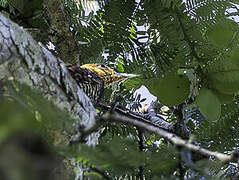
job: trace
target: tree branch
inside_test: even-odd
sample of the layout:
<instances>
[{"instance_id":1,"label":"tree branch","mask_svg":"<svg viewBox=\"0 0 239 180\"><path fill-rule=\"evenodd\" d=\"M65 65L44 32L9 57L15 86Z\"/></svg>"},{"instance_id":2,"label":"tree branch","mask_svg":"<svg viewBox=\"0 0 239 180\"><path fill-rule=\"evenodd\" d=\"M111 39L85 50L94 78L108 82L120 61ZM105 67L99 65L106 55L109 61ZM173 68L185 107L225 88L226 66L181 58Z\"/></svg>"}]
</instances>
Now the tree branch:
<instances>
[{"instance_id":1,"label":"tree branch","mask_svg":"<svg viewBox=\"0 0 239 180\"><path fill-rule=\"evenodd\" d=\"M238 160L239 156L236 152L229 155L211 151L208 150L199 146L192 144L185 140L179 137L172 133L168 132L167 131L157 127L127 116L120 114L116 112L110 112L110 111L102 115L101 119L107 121L114 121L118 122L127 123L138 127L144 129L148 131L156 134L168 140L173 144L180 147L183 147L191 151L196 152L209 157L210 156L214 157L224 163L230 162L233 161Z\"/></svg>"},{"instance_id":2,"label":"tree branch","mask_svg":"<svg viewBox=\"0 0 239 180\"><path fill-rule=\"evenodd\" d=\"M82 123L80 124L87 126L93 122L96 116L96 112L92 104L87 96L83 92L68 72L64 64L61 60L57 59L45 48L41 45L37 44L27 32L14 23L10 21L0 13L0 79L6 79L10 78L25 84L37 90L46 98L52 102L61 109L68 111L75 120L76 124ZM96 144L98 139L93 133L88 139L89 144ZM72 133L74 128L72 124Z\"/></svg>"},{"instance_id":3,"label":"tree branch","mask_svg":"<svg viewBox=\"0 0 239 180\"><path fill-rule=\"evenodd\" d=\"M148 124L155 127L164 129L172 132L173 130L174 132L174 124L169 123L167 122L163 119L159 117L155 116L146 117L147 115L134 112L126 109L124 110L118 107L116 107L112 110L113 109L109 106L105 105L101 103L100 106L102 108L105 110L114 111L120 114L120 115L134 119L137 121L144 122L146 126ZM100 126L101 126L103 122L101 117L95 118L95 121L87 126L81 126L78 128L78 132L72 137L71 142L71 143L84 142L85 142L85 137L86 137L93 132L97 131ZM154 114L153 112L152 116Z\"/></svg>"},{"instance_id":4,"label":"tree branch","mask_svg":"<svg viewBox=\"0 0 239 180\"><path fill-rule=\"evenodd\" d=\"M46 48L39 44L22 28L8 19L0 13L0 80L12 79L25 84L36 90L44 97L61 109L68 112L74 120L75 124L81 124L85 126L88 126L95 121L96 111L89 99L76 83L67 70L64 63L60 60L54 57ZM69 143L69 133L63 132L59 130L56 137L53 133L55 143L62 145ZM92 145L96 145L98 142L98 132L90 134L87 138L87 144ZM68 127L72 126L72 134L75 126L72 122L64 121L66 122L61 122L63 127L67 125ZM75 167L73 162L68 164L66 160L65 164L72 172Z\"/></svg>"}]
</instances>

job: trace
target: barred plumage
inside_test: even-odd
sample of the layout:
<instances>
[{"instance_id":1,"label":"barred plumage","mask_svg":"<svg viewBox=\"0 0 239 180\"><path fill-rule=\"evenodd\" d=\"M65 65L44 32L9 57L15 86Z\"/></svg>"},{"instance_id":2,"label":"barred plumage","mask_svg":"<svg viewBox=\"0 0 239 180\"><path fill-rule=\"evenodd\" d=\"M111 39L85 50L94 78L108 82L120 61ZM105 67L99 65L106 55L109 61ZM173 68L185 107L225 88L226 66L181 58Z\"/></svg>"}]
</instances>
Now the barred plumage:
<instances>
[{"instance_id":1,"label":"barred plumage","mask_svg":"<svg viewBox=\"0 0 239 180\"><path fill-rule=\"evenodd\" d=\"M102 64L84 64L86 65L78 66L74 66L70 65L66 67L70 72L72 76L76 81L81 88L90 98L94 104L98 103L103 94L104 88L116 82L127 79L127 78L136 77L137 75L132 74L118 73L116 72L112 69Z\"/></svg>"}]
</instances>

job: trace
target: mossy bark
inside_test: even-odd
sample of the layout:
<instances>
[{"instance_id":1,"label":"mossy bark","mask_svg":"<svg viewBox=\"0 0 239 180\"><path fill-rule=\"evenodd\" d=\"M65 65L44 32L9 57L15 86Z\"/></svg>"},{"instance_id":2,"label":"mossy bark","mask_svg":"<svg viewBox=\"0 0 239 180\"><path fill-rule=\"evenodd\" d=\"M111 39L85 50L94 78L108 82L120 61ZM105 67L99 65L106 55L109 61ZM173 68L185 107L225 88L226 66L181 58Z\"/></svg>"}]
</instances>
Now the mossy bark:
<instances>
[{"instance_id":1,"label":"mossy bark","mask_svg":"<svg viewBox=\"0 0 239 180\"><path fill-rule=\"evenodd\" d=\"M93 122L96 115L95 109L87 96L83 92L71 77L62 61L56 58L42 45L37 43L29 34L16 24L12 22L0 13L0 80L5 79L13 79L21 83L23 83L40 92L42 96L49 100L58 107L66 111L75 119L75 123L79 123L86 126ZM67 144L69 140L69 135L61 132L57 132L58 135L54 137L56 142L59 144ZM87 144L94 145L98 143L98 133L92 133L87 140ZM73 133L74 128L74 124L71 124ZM69 169L73 169L76 167L69 167Z\"/></svg>"}]
</instances>

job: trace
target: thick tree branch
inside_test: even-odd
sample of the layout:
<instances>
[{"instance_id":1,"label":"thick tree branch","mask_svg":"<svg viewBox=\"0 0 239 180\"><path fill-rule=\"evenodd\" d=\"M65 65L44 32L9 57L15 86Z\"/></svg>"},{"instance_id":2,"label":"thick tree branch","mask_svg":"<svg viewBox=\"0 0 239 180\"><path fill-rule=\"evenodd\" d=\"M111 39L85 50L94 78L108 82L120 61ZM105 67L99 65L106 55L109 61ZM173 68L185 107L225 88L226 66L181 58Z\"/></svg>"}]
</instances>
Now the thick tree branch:
<instances>
[{"instance_id":1,"label":"thick tree branch","mask_svg":"<svg viewBox=\"0 0 239 180\"><path fill-rule=\"evenodd\" d=\"M94 122L96 112L92 104L87 96L83 92L71 77L62 61L56 58L45 48L41 45L37 44L27 32L14 23L10 21L0 13L0 79L7 79L10 77L15 80L24 83L33 88L38 90L43 96L52 102L61 109L68 111L77 122L86 126ZM87 139L92 139L87 143L93 144L97 143L98 138L97 138L94 133ZM74 129L73 124L71 129Z\"/></svg>"},{"instance_id":2,"label":"thick tree branch","mask_svg":"<svg viewBox=\"0 0 239 180\"><path fill-rule=\"evenodd\" d=\"M47 12L50 22L51 28L55 33L56 31L57 40L56 45L56 49L59 54L61 59L66 63L78 63L79 59L79 50L77 44L71 31L70 32L70 27L68 22L67 21L63 6L62 1L56 0L44 0L44 6Z\"/></svg>"},{"instance_id":3,"label":"thick tree branch","mask_svg":"<svg viewBox=\"0 0 239 180\"><path fill-rule=\"evenodd\" d=\"M23 83L39 91L45 98L49 100L58 107L63 110L68 111L71 116L75 121L75 124L81 124L85 126L88 126L95 121L96 111L89 99L83 92L75 82L67 70L64 63L60 60L56 58L44 47L36 42L29 34L16 24L12 22L0 13L0 80L13 79L21 83ZM59 130L56 137L53 133L55 143L63 145L68 144L70 139L69 136L70 134ZM94 145L98 143L98 132L93 132L86 138L87 144ZM65 161L65 166L69 169L68 174L76 168L74 163ZM68 127L72 126L72 134L76 126L67 121L65 122L61 122L63 128L66 123Z\"/></svg>"}]
</instances>

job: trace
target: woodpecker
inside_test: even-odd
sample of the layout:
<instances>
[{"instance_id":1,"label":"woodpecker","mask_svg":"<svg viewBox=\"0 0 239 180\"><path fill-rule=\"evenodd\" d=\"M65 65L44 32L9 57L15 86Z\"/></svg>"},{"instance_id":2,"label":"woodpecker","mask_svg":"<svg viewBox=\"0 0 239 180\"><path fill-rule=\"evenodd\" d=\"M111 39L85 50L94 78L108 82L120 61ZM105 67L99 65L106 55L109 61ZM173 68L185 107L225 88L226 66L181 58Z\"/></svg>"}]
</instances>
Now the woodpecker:
<instances>
[{"instance_id":1,"label":"woodpecker","mask_svg":"<svg viewBox=\"0 0 239 180\"><path fill-rule=\"evenodd\" d=\"M128 79L129 78L135 77L139 76L134 74L118 73L116 72L112 69L105 65L101 64L85 64L81 66L78 66L68 65L67 68L72 76L81 88L89 97L95 105L98 103L103 94L105 88L109 86L114 83Z\"/></svg>"}]
</instances>

